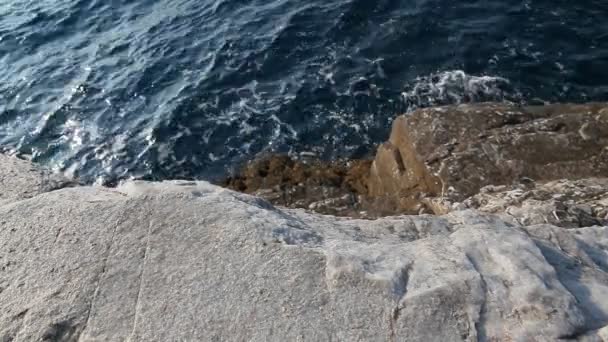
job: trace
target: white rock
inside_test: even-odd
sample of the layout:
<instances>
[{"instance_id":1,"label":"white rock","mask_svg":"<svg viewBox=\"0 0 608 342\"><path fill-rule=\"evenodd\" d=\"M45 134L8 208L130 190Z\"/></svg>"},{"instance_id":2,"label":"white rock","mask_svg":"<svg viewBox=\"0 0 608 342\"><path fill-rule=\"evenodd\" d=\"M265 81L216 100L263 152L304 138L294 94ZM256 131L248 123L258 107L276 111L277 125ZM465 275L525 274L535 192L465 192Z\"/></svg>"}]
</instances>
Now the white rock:
<instances>
[{"instance_id":1,"label":"white rock","mask_svg":"<svg viewBox=\"0 0 608 342\"><path fill-rule=\"evenodd\" d=\"M75 182L69 180L45 170L43 170L33 165L28 161L0 153L0 205L18 199L29 198L38 194L69 186L75 185Z\"/></svg>"},{"instance_id":2,"label":"white rock","mask_svg":"<svg viewBox=\"0 0 608 342\"><path fill-rule=\"evenodd\" d=\"M608 226L568 230L549 225L525 227L505 222L496 216L472 210L459 211L443 216L404 216L369 221L338 218L275 208L263 200L222 189L203 182L129 182L116 189L85 187L64 189L12 201L0 207L0 341L76 340L89 341L173 341L177 340L234 341L474 341L478 340L553 341L561 338L602 339L608 322Z\"/></svg>"}]
</instances>

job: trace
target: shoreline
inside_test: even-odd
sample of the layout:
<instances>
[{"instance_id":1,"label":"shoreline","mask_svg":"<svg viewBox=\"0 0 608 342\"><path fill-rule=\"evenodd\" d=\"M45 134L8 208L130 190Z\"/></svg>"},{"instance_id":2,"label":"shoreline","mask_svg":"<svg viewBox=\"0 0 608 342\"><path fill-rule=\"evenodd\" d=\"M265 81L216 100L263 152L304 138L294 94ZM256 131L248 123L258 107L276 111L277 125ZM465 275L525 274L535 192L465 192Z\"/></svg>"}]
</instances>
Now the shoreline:
<instances>
[{"instance_id":1,"label":"shoreline","mask_svg":"<svg viewBox=\"0 0 608 342\"><path fill-rule=\"evenodd\" d=\"M396 118L388 141L378 147L376 155L372 159L331 161L311 159L295 160L283 155L270 155L248 162L237 175L227 178L219 184L228 188L262 197L276 205L307 209L324 214L353 217L371 218L402 214L447 213L455 203L461 203L478 194L486 186L528 187L532 182L542 184L559 180L574 180L597 177L608 177L608 104L597 103L583 104L559 104L543 106L525 106L497 103L483 103L422 109Z\"/></svg>"},{"instance_id":2,"label":"shoreline","mask_svg":"<svg viewBox=\"0 0 608 342\"><path fill-rule=\"evenodd\" d=\"M274 205L303 209L322 214L345 217L371 219L398 215L445 214L456 208L480 208L471 205L476 197L495 188L515 190L542 187L556 181L573 181L608 177L608 103L556 104L537 106L526 106L509 103L479 103L432 107L418 110L395 118L388 140L376 148L376 153L367 158L326 161L307 155L294 158L281 154L265 154L248 162L236 173L210 183L263 198ZM71 186L82 185L77 180L68 180L58 176ZM122 181L103 186L113 188L119 185ZM6 154L9 150L0 147L0 153Z\"/></svg>"},{"instance_id":3,"label":"shoreline","mask_svg":"<svg viewBox=\"0 0 608 342\"><path fill-rule=\"evenodd\" d=\"M444 197L424 196L437 215L399 215L368 220L322 215L306 210L276 206L262 198L241 193L200 181L127 181L114 188L80 185L16 157L0 155L0 340L15 341L167 340L276 341L422 341L531 340L608 341L608 177L594 177L591 167L597 160L578 150L575 166L557 171L547 167L548 176L570 176L559 180L533 180L512 172L519 163L504 163L504 185L484 185L479 177L450 178L454 174L435 165L447 162L463 166L479 165L495 155L509 156L509 146L518 146L516 139L495 139L523 131L527 139L544 137L576 143L561 148L559 156L568 157L568 149L582 146L591 149L607 142L602 125L595 125L600 139L584 140L595 131L579 131L586 123L575 119L559 126L561 113L529 121L514 122L507 114L507 125L492 125L492 135L484 136L483 142L505 142L501 154L470 154L477 139L465 139L458 146L425 161L423 172L411 172L414 152L421 147L437 152L443 149L427 145L400 145L401 131L394 129L390 142L382 146L373 162L334 165L333 169L322 163L303 165L275 156L275 166L251 167L254 178L241 180L265 189L271 181L296 186L304 179L312 181L302 199L340 195L329 191L360 187L355 176L368 173L365 191L388 190L381 199L399 205L410 190L432 189L437 183L414 183L430 175L451 185ZM551 139L541 139L543 151L551 151ZM593 118L604 119L608 111L591 112ZM576 119L591 114L568 111ZM481 188L475 195L465 196L475 185ZM279 187L270 194L285 194L286 188ZM432 132L449 132L456 124L444 130L433 128ZM557 165L569 165L562 157ZM445 142L450 135L437 135Z\"/></svg>"}]
</instances>

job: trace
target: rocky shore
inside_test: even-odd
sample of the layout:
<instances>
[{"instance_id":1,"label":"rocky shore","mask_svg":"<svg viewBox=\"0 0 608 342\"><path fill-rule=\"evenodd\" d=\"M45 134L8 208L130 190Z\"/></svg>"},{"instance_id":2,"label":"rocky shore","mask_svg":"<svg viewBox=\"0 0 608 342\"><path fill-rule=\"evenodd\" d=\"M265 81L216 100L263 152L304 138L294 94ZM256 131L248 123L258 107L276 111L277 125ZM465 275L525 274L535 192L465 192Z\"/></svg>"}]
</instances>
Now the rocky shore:
<instances>
[{"instance_id":1,"label":"rocky shore","mask_svg":"<svg viewBox=\"0 0 608 342\"><path fill-rule=\"evenodd\" d=\"M169 181L160 183L129 181L115 188L82 186L16 158L0 154L0 341L171 341L176 340L235 341L608 341L608 104L517 107L498 103L424 109L395 120L389 141L381 146L373 160L327 162L273 157L255 161L224 184L252 196L204 182Z\"/></svg>"},{"instance_id":2,"label":"rocky shore","mask_svg":"<svg viewBox=\"0 0 608 342\"><path fill-rule=\"evenodd\" d=\"M325 162L313 160L295 160L282 156L273 156L254 161L244 167L241 173L226 180L222 185L240 191L262 197L277 205L308 209L325 214L374 218L392 214L447 213L453 204L461 202L478 193L484 186L497 185L518 186L562 179L575 180L592 177L608 177L608 104L556 105L524 107L506 104L487 103L482 104L450 106L422 109L395 119L388 142L379 147L373 160L353 160L345 162Z\"/></svg>"}]
</instances>

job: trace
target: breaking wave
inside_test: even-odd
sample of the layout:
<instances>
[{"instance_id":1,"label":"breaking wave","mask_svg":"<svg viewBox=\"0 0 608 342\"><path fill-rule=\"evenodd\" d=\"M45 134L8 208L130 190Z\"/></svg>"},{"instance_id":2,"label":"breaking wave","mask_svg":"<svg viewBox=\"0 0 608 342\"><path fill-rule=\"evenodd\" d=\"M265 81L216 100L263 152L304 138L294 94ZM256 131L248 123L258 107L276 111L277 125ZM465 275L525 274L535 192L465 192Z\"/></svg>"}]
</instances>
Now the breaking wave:
<instances>
[{"instance_id":1,"label":"breaking wave","mask_svg":"<svg viewBox=\"0 0 608 342\"><path fill-rule=\"evenodd\" d=\"M407 85L401 95L408 112L418 108L441 105L477 102L500 101L519 102L523 100L521 93L513 87L510 81L505 78L492 76L478 76L468 75L462 70L442 72L422 77L417 77L413 83Z\"/></svg>"}]
</instances>

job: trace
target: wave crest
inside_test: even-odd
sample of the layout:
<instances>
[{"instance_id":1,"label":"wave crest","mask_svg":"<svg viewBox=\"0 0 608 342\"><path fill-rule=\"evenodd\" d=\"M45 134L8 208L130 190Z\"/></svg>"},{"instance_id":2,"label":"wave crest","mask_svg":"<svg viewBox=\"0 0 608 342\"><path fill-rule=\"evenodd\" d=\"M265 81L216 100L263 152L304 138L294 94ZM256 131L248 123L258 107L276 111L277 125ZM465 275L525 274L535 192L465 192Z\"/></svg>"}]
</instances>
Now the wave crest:
<instances>
[{"instance_id":1,"label":"wave crest","mask_svg":"<svg viewBox=\"0 0 608 342\"><path fill-rule=\"evenodd\" d=\"M469 75L461 70L454 70L437 73L422 77L417 77L413 83L406 85L404 90L401 95L406 105L408 112L422 107L473 102L498 101L502 101L519 102L523 96L513 87L508 79L495 76L477 76Z\"/></svg>"}]
</instances>

